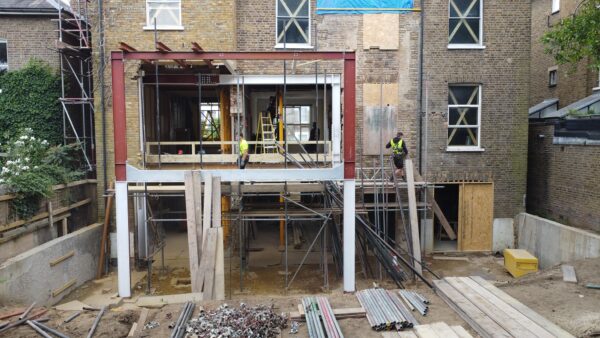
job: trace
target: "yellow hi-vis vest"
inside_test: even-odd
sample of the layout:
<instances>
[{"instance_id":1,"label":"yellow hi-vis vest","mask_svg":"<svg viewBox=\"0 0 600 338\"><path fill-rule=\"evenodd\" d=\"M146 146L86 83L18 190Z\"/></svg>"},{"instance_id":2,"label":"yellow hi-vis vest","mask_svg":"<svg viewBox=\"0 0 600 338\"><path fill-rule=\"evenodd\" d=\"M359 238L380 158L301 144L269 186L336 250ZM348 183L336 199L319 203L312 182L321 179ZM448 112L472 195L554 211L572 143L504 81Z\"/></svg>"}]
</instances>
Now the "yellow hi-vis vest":
<instances>
[{"instance_id":1,"label":"yellow hi-vis vest","mask_svg":"<svg viewBox=\"0 0 600 338\"><path fill-rule=\"evenodd\" d=\"M401 139L396 143L393 138L390 141L391 147L394 155L403 153L402 147L403 145L403 139Z\"/></svg>"},{"instance_id":2,"label":"yellow hi-vis vest","mask_svg":"<svg viewBox=\"0 0 600 338\"><path fill-rule=\"evenodd\" d=\"M240 152L240 156L241 156L246 152L248 151L249 146L247 142L248 141L241 139L243 140L240 140L239 150Z\"/></svg>"}]
</instances>

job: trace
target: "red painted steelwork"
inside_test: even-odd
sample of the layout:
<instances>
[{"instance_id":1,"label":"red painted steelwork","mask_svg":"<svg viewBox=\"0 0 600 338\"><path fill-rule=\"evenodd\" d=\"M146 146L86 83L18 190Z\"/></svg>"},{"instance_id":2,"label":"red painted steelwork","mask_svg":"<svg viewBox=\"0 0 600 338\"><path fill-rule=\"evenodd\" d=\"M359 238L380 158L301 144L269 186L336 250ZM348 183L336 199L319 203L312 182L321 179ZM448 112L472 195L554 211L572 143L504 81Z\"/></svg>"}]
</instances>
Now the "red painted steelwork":
<instances>
[{"instance_id":1,"label":"red painted steelwork","mask_svg":"<svg viewBox=\"0 0 600 338\"><path fill-rule=\"evenodd\" d=\"M125 75L123 53L119 52L111 52L112 83L113 97L113 113L114 135L115 176L117 181L126 181L127 144L126 133L126 116L125 93Z\"/></svg>"},{"instance_id":2,"label":"red painted steelwork","mask_svg":"<svg viewBox=\"0 0 600 338\"><path fill-rule=\"evenodd\" d=\"M152 60L200 60L321 60L342 60L349 56L353 56L355 52L350 52L346 53L342 52L171 52L149 51L139 51L137 52L129 52L124 54L124 59L129 60L141 60L145 59Z\"/></svg>"},{"instance_id":3,"label":"red painted steelwork","mask_svg":"<svg viewBox=\"0 0 600 338\"><path fill-rule=\"evenodd\" d=\"M356 124L355 120L356 104L356 95L355 78L356 74L355 59L355 55L353 54L347 54L344 60L344 86L343 90L344 100L343 131L344 173L344 179L351 179L355 178L355 136Z\"/></svg>"},{"instance_id":4,"label":"red painted steelwork","mask_svg":"<svg viewBox=\"0 0 600 338\"><path fill-rule=\"evenodd\" d=\"M124 60L133 60L151 61L160 60L275 60L344 60L344 96L343 123L344 179L355 179L355 139L356 77L355 52L290 52L286 51L278 52L207 52L137 51L131 52L127 51L119 52L114 50L111 55L113 103L114 141L115 171L116 180L122 182L126 180L127 145L126 122L125 79Z\"/></svg>"}]
</instances>

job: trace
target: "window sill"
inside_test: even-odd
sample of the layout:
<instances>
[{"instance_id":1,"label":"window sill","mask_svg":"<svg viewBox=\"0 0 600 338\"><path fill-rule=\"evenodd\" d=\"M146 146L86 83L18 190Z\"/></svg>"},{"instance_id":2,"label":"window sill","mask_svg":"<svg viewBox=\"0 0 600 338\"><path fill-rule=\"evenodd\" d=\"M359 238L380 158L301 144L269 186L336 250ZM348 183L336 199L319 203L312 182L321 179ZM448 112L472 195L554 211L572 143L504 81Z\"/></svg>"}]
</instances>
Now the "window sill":
<instances>
[{"instance_id":1,"label":"window sill","mask_svg":"<svg viewBox=\"0 0 600 338\"><path fill-rule=\"evenodd\" d=\"M289 43L285 44L285 47L284 44L279 43L274 46L275 49L314 49L314 46L313 46L309 44Z\"/></svg>"},{"instance_id":2,"label":"window sill","mask_svg":"<svg viewBox=\"0 0 600 338\"><path fill-rule=\"evenodd\" d=\"M447 48L451 50L481 50L486 49L486 46L482 45L459 44L449 44Z\"/></svg>"},{"instance_id":3,"label":"window sill","mask_svg":"<svg viewBox=\"0 0 600 338\"><path fill-rule=\"evenodd\" d=\"M156 30L161 31L183 31L185 27L181 26L158 26L157 25ZM145 31L152 31L156 28L153 26L144 26L143 29Z\"/></svg>"},{"instance_id":4,"label":"window sill","mask_svg":"<svg viewBox=\"0 0 600 338\"><path fill-rule=\"evenodd\" d=\"M486 150L483 148L478 147L462 146L456 146L454 147L448 147L446 148L446 152L483 152Z\"/></svg>"}]
</instances>

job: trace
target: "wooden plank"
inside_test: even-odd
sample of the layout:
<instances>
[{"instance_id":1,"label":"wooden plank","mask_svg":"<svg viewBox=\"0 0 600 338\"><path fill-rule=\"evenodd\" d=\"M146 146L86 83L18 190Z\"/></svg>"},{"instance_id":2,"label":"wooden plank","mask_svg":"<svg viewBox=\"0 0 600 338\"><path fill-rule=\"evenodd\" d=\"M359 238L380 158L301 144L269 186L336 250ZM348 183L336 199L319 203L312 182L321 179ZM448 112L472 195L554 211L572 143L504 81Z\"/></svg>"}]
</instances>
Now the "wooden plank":
<instances>
[{"instance_id":1,"label":"wooden plank","mask_svg":"<svg viewBox=\"0 0 600 338\"><path fill-rule=\"evenodd\" d=\"M100 279L103 275L105 264L105 255L107 252L107 244L110 221L110 216L114 195L115 194L110 194L107 198L105 206L105 212L104 219L103 228L100 247L100 255L97 268L96 279ZM114 188L114 183L111 181L109 188ZM66 235L65 231L64 223L63 226L63 236Z\"/></svg>"},{"instance_id":2,"label":"wooden plank","mask_svg":"<svg viewBox=\"0 0 600 338\"><path fill-rule=\"evenodd\" d=\"M429 325L438 335L439 336L445 338L460 338L446 323L442 322L437 322Z\"/></svg>"},{"instance_id":3,"label":"wooden plank","mask_svg":"<svg viewBox=\"0 0 600 338\"><path fill-rule=\"evenodd\" d=\"M52 297L55 297L76 284L76 279L73 279L71 280L61 287L51 292Z\"/></svg>"},{"instance_id":4,"label":"wooden plank","mask_svg":"<svg viewBox=\"0 0 600 338\"><path fill-rule=\"evenodd\" d=\"M570 265L562 265L561 267L563 274L563 281L573 283L577 283L577 279L574 267Z\"/></svg>"},{"instance_id":5,"label":"wooden plank","mask_svg":"<svg viewBox=\"0 0 600 338\"><path fill-rule=\"evenodd\" d=\"M204 180L204 197L203 204L204 202L203 218L203 222L204 226L202 232L203 230L203 238L206 238L207 232L211 226L212 210L212 174L206 174ZM202 243L202 250L204 250L204 240L200 243Z\"/></svg>"},{"instance_id":6,"label":"wooden plank","mask_svg":"<svg viewBox=\"0 0 600 338\"><path fill-rule=\"evenodd\" d=\"M447 220L441 209L435 200L435 197L433 191L429 189L425 189L427 196L427 200L430 201L434 214L438 219L451 240L455 240L457 237L452 227ZM419 172L415 169L414 175L416 180L420 182L424 181Z\"/></svg>"},{"instance_id":7,"label":"wooden plank","mask_svg":"<svg viewBox=\"0 0 600 338\"><path fill-rule=\"evenodd\" d=\"M459 194L459 226L458 249L462 251L491 251L492 247L493 219L493 198L493 184L465 183L460 185Z\"/></svg>"},{"instance_id":8,"label":"wooden plank","mask_svg":"<svg viewBox=\"0 0 600 338\"><path fill-rule=\"evenodd\" d=\"M32 217L26 220L19 220L0 227L0 233L32 222L46 218L48 218L49 214L48 212L43 212ZM53 210L53 215L58 215L62 213L66 212L72 209L88 204L92 202L92 198L88 198L81 201L75 203L69 206Z\"/></svg>"},{"instance_id":9,"label":"wooden plank","mask_svg":"<svg viewBox=\"0 0 600 338\"><path fill-rule=\"evenodd\" d=\"M131 337L140 337L142 332L144 329L147 318L149 314L149 309L145 308L142 308L139 319L138 319L137 323L133 323L138 329L132 328L133 333Z\"/></svg>"},{"instance_id":10,"label":"wooden plank","mask_svg":"<svg viewBox=\"0 0 600 338\"><path fill-rule=\"evenodd\" d=\"M499 310L507 314L514 322L518 323L523 327L532 332L532 337L536 337L553 338L554 336L534 322L513 308L468 277L463 277L459 280L468 286L491 304L493 305Z\"/></svg>"},{"instance_id":11,"label":"wooden plank","mask_svg":"<svg viewBox=\"0 0 600 338\"><path fill-rule=\"evenodd\" d=\"M473 336L461 326L451 326L450 328L461 338L473 338Z\"/></svg>"},{"instance_id":12,"label":"wooden plank","mask_svg":"<svg viewBox=\"0 0 600 338\"><path fill-rule=\"evenodd\" d=\"M422 268L420 264L415 261L421 262L421 254L419 230L418 217L416 203L416 196L414 183L413 164L411 159L405 159L405 170L406 180L408 187L409 210L411 234L412 248L413 250L412 255L414 258L414 267L417 273L422 274Z\"/></svg>"},{"instance_id":13,"label":"wooden plank","mask_svg":"<svg viewBox=\"0 0 600 338\"><path fill-rule=\"evenodd\" d=\"M214 176L212 179L212 227L221 227L221 180L220 176Z\"/></svg>"},{"instance_id":14,"label":"wooden plank","mask_svg":"<svg viewBox=\"0 0 600 338\"><path fill-rule=\"evenodd\" d=\"M432 256L433 261L434 260L453 261L469 261L469 258L467 257L449 256Z\"/></svg>"},{"instance_id":15,"label":"wooden plank","mask_svg":"<svg viewBox=\"0 0 600 338\"><path fill-rule=\"evenodd\" d=\"M224 237L223 228L219 226L217 229L218 231L216 253L215 271L214 284L214 289L213 293L214 299L219 300L225 300L225 290L224 267Z\"/></svg>"},{"instance_id":16,"label":"wooden plank","mask_svg":"<svg viewBox=\"0 0 600 338\"><path fill-rule=\"evenodd\" d=\"M202 205L200 199L200 194L198 191L198 178L199 174L191 171L186 171L184 175L186 212L188 237L188 243L191 281L191 288L193 293L201 292L202 288L201 281L198 279L201 250L200 246L202 238L202 223L201 219L202 211Z\"/></svg>"},{"instance_id":17,"label":"wooden plank","mask_svg":"<svg viewBox=\"0 0 600 338\"><path fill-rule=\"evenodd\" d=\"M356 308L343 308L333 309L333 312L336 318L336 319L355 318L362 318L366 317L366 310L361 307ZM302 304L298 304L298 312L290 312L290 319L305 321L304 315L305 317L304 309Z\"/></svg>"},{"instance_id":18,"label":"wooden plank","mask_svg":"<svg viewBox=\"0 0 600 338\"><path fill-rule=\"evenodd\" d=\"M400 338L418 338L418 336L412 331L398 331L397 334L398 334Z\"/></svg>"},{"instance_id":19,"label":"wooden plank","mask_svg":"<svg viewBox=\"0 0 600 338\"><path fill-rule=\"evenodd\" d=\"M473 290L470 286L463 282L461 278L453 277L448 277L443 279L445 280L468 300L499 325L505 329L510 335L517 337L536 337L535 333L534 333L521 324L515 321L507 314L499 309L493 304Z\"/></svg>"},{"instance_id":20,"label":"wooden plank","mask_svg":"<svg viewBox=\"0 0 600 338\"><path fill-rule=\"evenodd\" d=\"M436 288L436 291L441 298L453 309L480 335L485 338L490 337L512 337L509 333L486 315L468 300L459 292L444 280L434 280L433 282Z\"/></svg>"},{"instance_id":21,"label":"wooden plank","mask_svg":"<svg viewBox=\"0 0 600 338\"><path fill-rule=\"evenodd\" d=\"M445 337L438 335L434 329L428 325L418 325L413 328L419 338L445 338Z\"/></svg>"},{"instance_id":22,"label":"wooden plank","mask_svg":"<svg viewBox=\"0 0 600 338\"><path fill-rule=\"evenodd\" d=\"M58 264L74 256L76 251L72 250L71 251L64 255L49 262L50 267L56 266Z\"/></svg>"},{"instance_id":23,"label":"wooden plank","mask_svg":"<svg viewBox=\"0 0 600 338\"><path fill-rule=\"evenodd\" d=\"M569 333L539 314L504 292L499 289L484 279L478 276L471 276L470 278L489 291L524 315L555 336L560 338L565 337L574 337Z\"/></svg>"},{"instance_id":24,"label":"wooden plank","mask_svg":"<svg viewBox=\"0 0 600 338\"><path fill-rule=\"evenodd\" d=\"M216 248L218 232L217 228L209 228L205 240L204 238L203 252L199 268L198 278L203 287L203 300L209 300L213 299L213 289L215 269Z\"/></svg>"}]
</instances>

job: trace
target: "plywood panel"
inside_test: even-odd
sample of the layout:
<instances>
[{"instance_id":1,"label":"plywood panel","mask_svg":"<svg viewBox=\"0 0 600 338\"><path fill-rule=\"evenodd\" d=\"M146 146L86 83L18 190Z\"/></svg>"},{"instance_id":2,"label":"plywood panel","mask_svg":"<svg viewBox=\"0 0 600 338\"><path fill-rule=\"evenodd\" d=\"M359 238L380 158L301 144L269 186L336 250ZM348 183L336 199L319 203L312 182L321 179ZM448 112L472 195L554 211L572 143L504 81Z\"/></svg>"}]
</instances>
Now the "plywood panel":
<instances>
[{"instance_id":1,"label":"plywood panel","mask_svg":"<svg viewBox=\"0 0 600 338\"><path fill-rule=\"evenodd\" d=\"M397 50L399 47L399 14L365 14L363 17L363 49L377 48L383 50Z\"/></svg>"},{"instance_id":2,"label":"plywood panel","mask_svg":"<svg viewBox=\"0 0 600 338\"><path fill-rule=\"evenodd\" d=\"M398 106L398 87L397 83L379 84L368 83L363 85L363 121L362 146L364 155L379 155L381 150L388 153L391 151L385 149L385 144L398 133L396 126Z\"/></svg>"},{"instance_id":3,"label":"plywood panel","mask_svg":"<svg viewBox=\"0 0 600 338\"><path fill-rule=\"evenodd\" d=\"M494 199L493 184L466 183L460 185L459 200L459 231L458 248L462 251L491 251L492 247L493 219L493 203Z\"/></svg>"}]
</instances>

